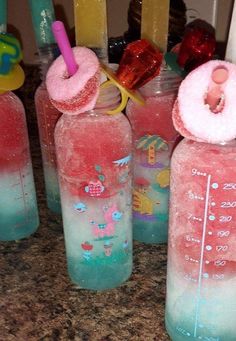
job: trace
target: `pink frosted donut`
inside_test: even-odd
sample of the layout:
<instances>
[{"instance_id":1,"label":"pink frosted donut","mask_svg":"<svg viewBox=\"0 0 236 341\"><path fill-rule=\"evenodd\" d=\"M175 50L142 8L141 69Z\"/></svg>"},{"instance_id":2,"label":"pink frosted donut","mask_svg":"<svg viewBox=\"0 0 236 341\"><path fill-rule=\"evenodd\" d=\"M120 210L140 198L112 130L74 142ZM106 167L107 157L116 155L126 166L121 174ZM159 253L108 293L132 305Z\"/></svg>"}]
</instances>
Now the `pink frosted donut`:
<instances>
[{"instance_id":1,"label":"pink frosted donut","mask_svg":"<svg viewBox=\"0 0 236 341\"><path fill-rule=\"evenodd\" d=\"M100 68L98 59L93 51L85 47L74 47L73 49L75 60L78 66L78 69L74 75L68 78L68 75L66 65L62 56L60 56L53 62L48 71L46 77L46 85L52 104L60 111L67 114L76 114L90 110L94 107L99 93L100 77Z\"/></svg>"},{"instance_id":2,"label":"pink frosted donut","mask_svg":"<svg viewBox=\"0 0 236 341\"><path fill-rule=\"evenodd\" d=\"M236 65L220 60L214 60L206 63L193 70L182 82L180 86L177 99L173 109L173 122L176 129L183 136L196 141L203 141L211 143L220 143L230 141L236 137L236 116L235 112L236 108ZM219 86L215 82L213 86L212 76L218 69L225 70L227 74L227 79ZM207 100L213 98L214 101L214 92L218 94L219 90L215 91L217 85L222 93L219 103L218 110L213 110ZM207 95L212 93L212 95Z\"/></svg>"}]
</instances>

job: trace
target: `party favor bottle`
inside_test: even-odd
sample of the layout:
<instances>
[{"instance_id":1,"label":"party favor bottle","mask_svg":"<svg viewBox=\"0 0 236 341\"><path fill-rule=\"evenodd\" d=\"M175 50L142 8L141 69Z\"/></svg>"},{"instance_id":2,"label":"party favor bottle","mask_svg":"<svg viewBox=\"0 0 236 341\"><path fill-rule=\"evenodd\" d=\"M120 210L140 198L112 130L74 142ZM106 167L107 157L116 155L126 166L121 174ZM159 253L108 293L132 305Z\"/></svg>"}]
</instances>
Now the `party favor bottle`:
<instances>
[{"instance_id":1,"label":"party favor bottle","mask_svg":"<svg viewBox=\"0 0 236 341\"><path fill-rule=\"evenodd\" d=\"M232 341L236 340L236 231L235 227L236 219L236 145L235 138L236 134L235 109L235 81L236 69L235 65L222 61L213 61L205 64L190 73L180 86L178 98L173 113L173 118L176 128L185 138L176 148L171 159L171 173L170 218L168 248L168 261L166 315L166 328L173 341L195 340Z\"/></svg>"},{"instance_id":2,"label":"party favor bottle","mask_svg":"<svg viewBox=\"0 0 236 341\"><path fill-rule=\"evenodd\" d=\"M23 71L18 64L13 65L13 63L18 63L21 58L21 53L18 41L12 36L5 34L0 34L0 53L1 57L0 72L0 164L0 187L1 191L0 204L0 240L5 241L16 240L27 237L37 229L39 223L38 214L32 168L27 128L24 107L20 100L14 93L10 91L18 88L23 84L24 79L24 75Z\"/></svg>"},{"instance_id":3,"label":"party favor bottle","mask_svg":"<svg viewBox=\"0 0 236 341\"><path fill-rule=\"evenodd\" d=\"M159 243L167 241L169 188L169 169L170 157L178 136L176 131L173 126L171 114L178 87L181 79L172 71L163 69L159 75L143 86L140 90L146 101L144 106L137 105L133 101L129 101L126 112L131 124L133 132L133 160L134 164L133 195L133 227L134 239L148 243Z\"/></svg>"},{"instance_id":4,"label":"party favor bottle","mask_svg":"<svg viewBox=\"0 0 236 341\"><path fill-rule=\"evenodd\" d=\"M105 112L115 106L119 100L119 92L114 88L101 94L95 109L78 115L63 115L57 124L55 134L63 214L63 219L69 274L73 282L84 288L100 290L116 287L123 282L130 276L132 268L132 237L131 214L131 176L130 172L131 150L131 129L127 120L123 114L110 115Z\"/></svg>"},{"instance_id":5,"label":"party favor bottle","mask_svg":"<svg viewBox=\"0 0 236 341\"><path fill-rule=\"evenodd\" d=\"M37 89L35 95L35 104L40 138L40 142L43 162L43 166L47 203L48 208L55 213L61 213L59 186L58 182L56 160L54 136L55 125L61 114L51 103L45 84L45 79L46 73L50 65L58 53L58 49L51 30L51 25L55 18L53 5L51 0L37 1L29 0L34 30L38 49L40 68L41 83Z\"/></svg>"},{"instance_id":6,"label":"party favor bottle","mask_svg":"<svg viewBox=\"0 0 236 341\"><path fill-rule=\"evenodd\" d=\"M69 274L73 282L84 288L100 290L116 287L129 277L132 269L131 196L131 177L130 172L131 150L131 131L128 121L123 114L110 115L106 113L119 99L119 93L112 90L100 96L100 103L94 110L76 115L63 115L58 122L55 134L62 205L67 258Z\"/></svg>"},{"instance_id":7,"label":"party favor bottle","mask_svg":"<svg viewBox=\"0 0 236 341\"><path fill-rule=\"evenodd\" d=\"M129 278L132 268L132 236L131 213L131 176L130 172L131 156L131 129L127 118L121 113L112 115L107 112L120 104L119 90L113 86L103 87L99 92L100 76L100 67L98 59L93 51L85 47L76 47L71 49L62 23L57 21L53 25L53 30L60 48L62 55L56 59L49 69L46 80L48 92L53 103L64 112L56 124L55 139L62 209L63 222L68 270L71 279L74 283L83 288L97 290L102 290L116 287ZM60 77L66 73L68 77Z\"/></svg>"}]
</instances>

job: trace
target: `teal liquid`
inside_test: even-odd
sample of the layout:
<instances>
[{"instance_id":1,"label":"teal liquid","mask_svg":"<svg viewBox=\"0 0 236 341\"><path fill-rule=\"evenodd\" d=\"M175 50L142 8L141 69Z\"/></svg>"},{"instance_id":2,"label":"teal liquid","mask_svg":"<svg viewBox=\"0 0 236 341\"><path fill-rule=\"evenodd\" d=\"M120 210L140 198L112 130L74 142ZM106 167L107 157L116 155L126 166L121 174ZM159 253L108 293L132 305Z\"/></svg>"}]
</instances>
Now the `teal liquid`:
<instances>
[{"instance_id":1,"label":"teal liquid","mask_svg":"<svg viewBox=\"0 0 236 341\"><path fill-rule=\"evenodd\" d=\"M99 256L101 257L92 258L88 260L79 261L75 258L68 258L68 272L72 282L84 289L97 290L105 290L114 288L120 285L124 282L130 277L132 270L132 259L131 255L118 253L116 256L115 252L112 256L108 257L104 256L105 257Z\"/></svg>"},{"instance_id":2,"label":"teal liquid","mask_svg":"<svg viewBox=\"0 0 236 341\"><path fill-rule=\"evenodd\" d=\"M7 2L6 0L2 0L1 2L0 0L0 33L5 33L6 31L7 15Z\"/></svg>"},{"instance_id":3,"label":"teal liquid","mask_svg":"<svg viewBox=\"0 0 236 341\"><path fill-rule=\"evenodd\" d=\"M182 323L178 324L173 322L171 318L171 314L167 312L166 311L165 321L166 329L172 341L186 341L184 340L193 341L235 341L236 339L236 334L230 335L229 333L222 335L216 335L213 330L211 331L206 327L201 330L198 330L198 331L195 337L194 334L194 324L188 321L187 320Z\"/></svg>"},{"instance_id":4,"label":"teal liquid","mask_svg":"<svg viewBox=\"0 0 236 341\"><path fill-rule=\"evenodd\" d=\"M50 210L54 213L59 214L61 214L61 209L60 199L59 195L57 199L56 200L55 196L51 196L50 192L49 194L46 195L47 205Z\"/></svg>"},{"instance_id":5,"label":"teal liquid","mask_svg":"<svg viewBox=\"0 0 236 341\"><path fill-rule=\"evenodd\" d=\"M25 238L35 232L39 224L38 210L37 206L35 189L33 179L31 164L27 164L29 165L23 170L3 175L0 180L0 186L2 193L0 197L0 241L11 241Z\"/></svg>"},{"instance_id":6,"label":"teal liquid","mask_svg":"<svg viewBox=\"0 0 236 341\"><path fill-rule=\"evenodd\" d=\"M168 238L168 212L169 192L169 188L162 188L157 184L152 184L152 192L149 196L153 203L155 202L159 202L159 204L154 204L153 214L145 214L142 212L138 212L133 210L133 236L135 240L146 243L166 243Z\"/></svg>"},{"instance_id":7,"label":"teal liquid","mask_svg":"<svg viewBox=\"0 0 236 341\"><path fill-rule=\"evenodd\" d=\"M135 240L146 243L165 243L167 242L168 230L168 221L158 222L148 222L146 221L144 222L138 219L133 218L133 236Z\"/></svg>"},{"instance_id":8,"label":"teal liquid","mask_svg":"<svg viewBox=\"0 0 236 341\"><path fill-rule=\"evenodd\" d=\"M33 24L36 40L38 48L50 45L51 44L55 43L54 37L52 32L51 27L52 24L55 19L53 4L52 0L43 0L37 1L33 0L29 0L29 5L30 7Z\"/></svg>"},{"instance_id":9,"label":"teal liquid","mask_svg":"<svg viewBox=\"0 0 236 341\"><path fill-rule=\"evenodd\" d=\"M57 170L52 168L52 167L49 169L45 167L44 172L44 176L46 193L47 207L53 212L57 214L61 214L61 209L60 194L58 181L57 174Z\"/></svg>"},{"instance_id":10,"label":"teal liquid","mask_svg":"<svg viewBox=\"0 0 236 341\"><path fill-rule=\"evenodd\" d=\"M39 220L37 212L33 208L32 211L26 218L25 215L20 216L16 215L4 216L0 213L1 214L0 233L0 240L3 241L10 241L17 240L29 237L30 235L36 231L39 224Z\"/></svg>"}]
</instances>

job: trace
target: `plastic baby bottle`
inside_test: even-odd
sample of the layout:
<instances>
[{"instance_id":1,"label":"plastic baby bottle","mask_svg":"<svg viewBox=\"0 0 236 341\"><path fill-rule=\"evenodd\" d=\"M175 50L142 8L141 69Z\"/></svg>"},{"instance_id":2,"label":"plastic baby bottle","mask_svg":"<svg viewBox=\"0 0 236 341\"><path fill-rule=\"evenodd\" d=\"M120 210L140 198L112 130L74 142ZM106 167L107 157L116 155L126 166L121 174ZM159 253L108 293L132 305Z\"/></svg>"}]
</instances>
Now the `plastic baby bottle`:
<instances>
[{"instance_id":1,"label":"plastic baby bottle","mask_svg":"<svg viewBox=\"0 0 236 341\"><path fill-rule=\"evenodd\" d=\"M29 0L33 24L38 51L39 58L41 83L37 89L35 95L35 105L37 116L38 125L42 157L47 203L48 208L55 213L61 213L60 197L58 180L57 175L56 155L55 150L54 133L56 122L62 114L51 104L45 84L45 79L48 68L58 53L58 49L51 30L51 25L55 18L53 4L51 0L47 0L39 1Z\"/></svg>"},{"instance_id":2,"label":"plastic baby bottle","mask_svg":"<svg viewBox=\"0 0 236 341\"><path fill-rule=\"evenodd\" d=\"M76 115L63 115L57 123L55 135L61 193L66 250L69 274L73 282L84 288L99 290L114 288L123 282L130 276L132 269L132 236L131 213L131 129L127 119L122 113L110 115L105 112L112 108L119 102L119 91L115 89L104 90L100 95L99 100L94 110Z\"/></svg>"},{"instance_id":3,"label":"plastic baby bottle","mask_svg":"<svg viewBox=\"0 0 236 341\"><path fill-rule=\"evenodd\" d=\"M185 137L176 148L173 154L171 162L170 207L170 218L168 248L167 294L166 303L166 328L172 340L177 341L191 340L232 341L236 340L236 231L235 227L236 217L236 170L235 159L236 151L235 92L236 66L223 61L211 61L197 68L188 75L181 85L173 113L173 119L176 129Z\"/></svg>"},{"instance_id":4,"label":"plastic baby bottle","mask_svg":"<svg viewBox=\"0 0 236 341\"><path fill-rule=\"evenodd\" d=\"M24 72L18 64L21 58L21 52L19 43L13 36L6 34L0 34L0 54L5 56L2 60L0 67L0 132L0 186L1 190L0 205L0 240L5 241L18 240L29 236L37 229L39 222L31 160L26 119L23 105L19 98L11 91L20 87L24 81Z\"/></svg>"},{"instance_id":5,"label":"plastic baby bottle","mask_svg":"<svg viewBox=\"0 0 236 341\"><path fill-rule=\"evenodd\" d=\"M175 72L169 70L164 67L156 77L152 79L139 89L145 100L145 105L139 105L130 100L127 105L126 112L131 124L133 133L133 229L134 239L147 243L159 243L167 241L168 225L169 180L169 169L170 157L177 140L178 134L174 128L171 116L173 106L181 79ZM126 49L123 60L129 49L130 53L137 54L137 49L132 51L132 43Z\"/></svg>"},{"instance_id":6,"label":"plastic baby bottle","mask_svg":"<svg viewBox=\"0 0 236 341\"><path fill-rule=\"evenodd\" d=\"M66 252L69 276L74 283L80 287L95 290L102 290L116 287L129 278L132 270L131 177L131 130L128 120L122 113L112 114L108 112L119 105L120 93L117 88L108 84L99 89L101 71L98 59L93 51L85 47L76 47L71 50L62 22L55 22L52 27L62 53L49 68L46 79L46 84L52 103L64 112L56 124L55 140L63 219Z\"/></svg>"}]
</instances>

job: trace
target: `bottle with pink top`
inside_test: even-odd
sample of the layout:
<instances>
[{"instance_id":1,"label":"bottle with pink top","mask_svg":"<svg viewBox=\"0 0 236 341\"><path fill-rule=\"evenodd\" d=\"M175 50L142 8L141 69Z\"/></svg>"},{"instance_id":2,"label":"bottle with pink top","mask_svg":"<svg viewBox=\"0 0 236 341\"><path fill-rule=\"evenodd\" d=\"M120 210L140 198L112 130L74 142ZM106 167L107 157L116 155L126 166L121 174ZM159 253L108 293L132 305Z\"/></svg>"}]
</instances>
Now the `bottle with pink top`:
<instances>
[{"instance_id":1,"label":"bottle with pink top","mask_svg":"<svg viewBox=\"0 0 236 341\"><path fill-rule=\"evenodd\" d=\"M47 204L48 208L55 213L61 213L60 197L58 180L57 175L56 155L55 151L54 132L56 123L61 114L52 104L49 98L45 83L46 74L49 67L58 54L58 49L53 36L51 25L55 17L52 0L37 1L29 0L29 3L38 51L40 71L40 76L42 81L35 93L35 105L37 117L43 165L44 176Z\"/></svg>"},{"instance_id":2,"label":"bottle with pink top","mask_svg":"<svg viewBox=\"0 0 236 341\"><path fill-rule=\"evenodd\" d=\"M131 205L131 129L127 119L121 112L114 115L107 113L118 105L120 100L119 90L112 86L105 87L99 90L100 80L100 65L94 52L84 47L76 47L71 50L61 22L54 22L53 30L63 55L56 59L49 69L46 80L47 88L52 102L63 114L56 124L55 139L61 199L66 252L69 276L74 283L80 287L95 290L101 290L113 288L119 285L129 278L132 270L132 240Z\"/></svg>"},{"instance_id":3,"label":"bottle with pink top","mask_svg":"<svg viewBox=\"0 0 236 341\"><path fill-rule=\"evenodd\" d=\"M94 110L89 111L75 115L63 115L57 124L55 135L62 203L63 217L68 267L69 274L73 282L84 288L99 290L116 287L123 282L130 276L132 268L132 239L131 216L131 174L130 170L131 156L131 127L123 114L109 115L105 113L119 101L119 91L109 89L109 93L100 94L99 101Z\"/></svg>"},{"instance_id":4,"label":"bottle with pink top","mask_svg":"<svg viewBox=\"0 0 236 341\"><path fill-rule=\"evenodd\" d=\"M176 148L173 154L171 162L170 205L170 218L168 248L167 294L166 301L166 328L173 341L195 340L232 341L236 340L236 231L235 227L236 219L236 121L235 117L236 65L225 62L215 60L202 65L190 73L181 84L173 113L173 119L176 129L185 137Z\"/></svg>"},{"instance_id":5,"label":"bottle with pink top","mask_svg":"<svg viewBox=\"0 0 236 341\"><path fill-rule=\"evenodd\" d=\"M168 219L169 183L169 167L171 154L179 135L174 128L171 116L173 106L181 79L176 73L164 67L158 75L139 89L145 100L145 105L140 106L131 100L129 101L126 109L126 113L131 123L133 134L133 202L133 229L134 239L147 243L161 243L167 241ZM132 47L131 43L128 48Z\"/></svg>"},{"instance_id":6,"label":"bottle with pink top","mask_svg":"<svg viewBox=\"0 0 236 341\"><path fill-rule=\"evenodd\" d=\"M18 97L11 91L21 87L24 81L24 72L18 64L22 57L21 51L19 43L12 35L4 34L0 34L0 57L1 61L0 66L0 126L0 187L1 191L0 204L0 240L5 241L17 240L30 236L38 227L39 221L35 190L32 167L25 111L22 103Z\"/></svg>"}]
</instances>

